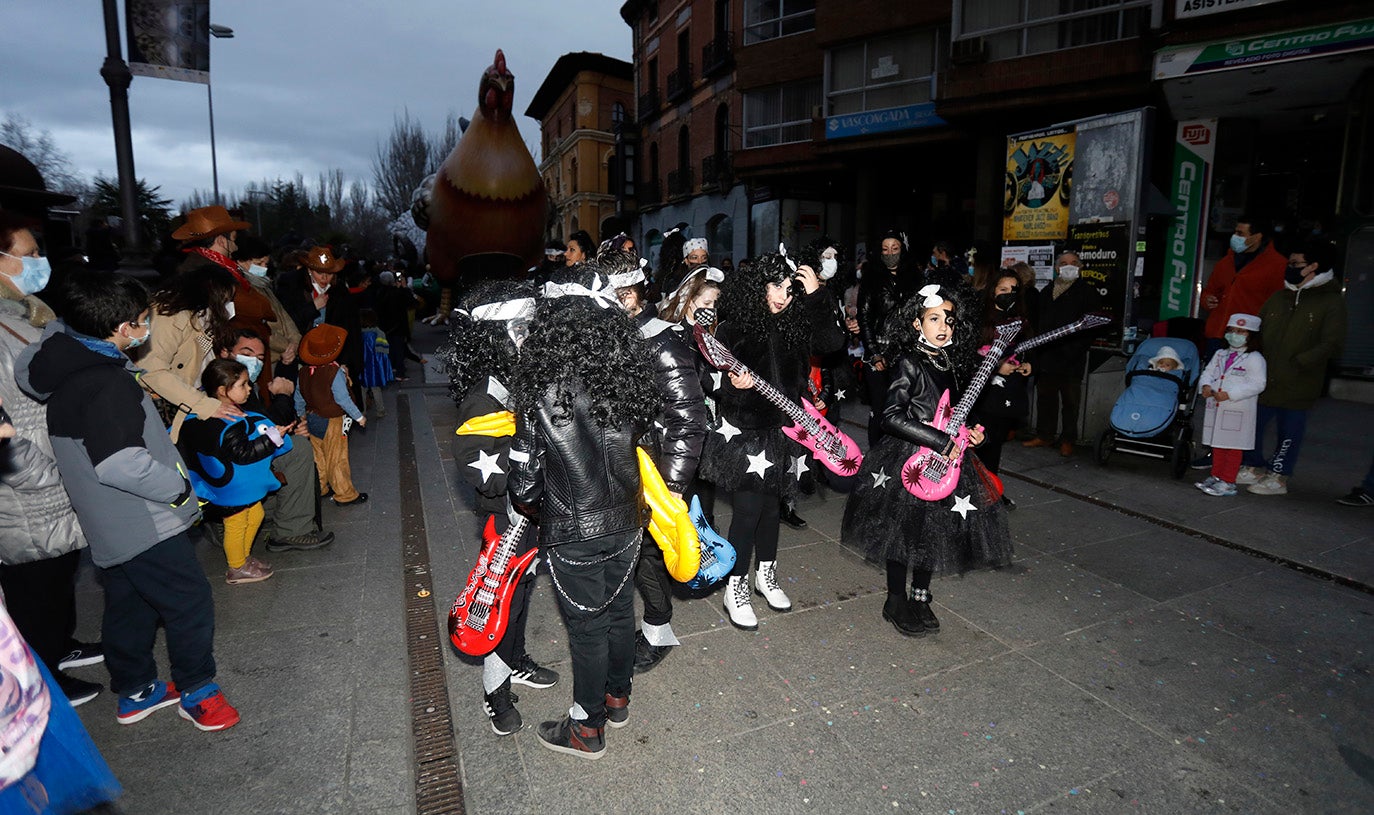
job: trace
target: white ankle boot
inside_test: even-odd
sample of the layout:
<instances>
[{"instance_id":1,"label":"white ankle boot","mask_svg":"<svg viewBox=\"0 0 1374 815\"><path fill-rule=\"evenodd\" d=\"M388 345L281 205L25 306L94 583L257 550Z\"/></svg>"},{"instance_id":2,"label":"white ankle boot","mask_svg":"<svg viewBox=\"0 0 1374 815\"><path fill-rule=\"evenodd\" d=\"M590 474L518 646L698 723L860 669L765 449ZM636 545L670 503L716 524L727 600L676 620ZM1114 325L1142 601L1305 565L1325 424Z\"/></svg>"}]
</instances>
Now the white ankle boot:
<instances>
[{"instance_id":1,"label":"white ankle boot","mask_svg":"<svg viewBox=\"0 0 1374 815\"><path fill-rule=\"evenodd\" d=\"M792 604L789 598L779 586L776 575L776 561L759 562L755 575L755 587L758 593L765 598L769 607L774 611L785 612L792 610Z\"/></svg>"},{"instance_id":2,"label":"white ankle boot","mask_svg":"<svg viewBox=\"0 0 1374 815\"><path fill-rule=\"evenodd\" d=\"M724 598L724 606L727 612L731 623L736 627L747 630L756 630L758 626L757 618L752 608L747 576L730 575Z\"/></svg>"}]
</instances>

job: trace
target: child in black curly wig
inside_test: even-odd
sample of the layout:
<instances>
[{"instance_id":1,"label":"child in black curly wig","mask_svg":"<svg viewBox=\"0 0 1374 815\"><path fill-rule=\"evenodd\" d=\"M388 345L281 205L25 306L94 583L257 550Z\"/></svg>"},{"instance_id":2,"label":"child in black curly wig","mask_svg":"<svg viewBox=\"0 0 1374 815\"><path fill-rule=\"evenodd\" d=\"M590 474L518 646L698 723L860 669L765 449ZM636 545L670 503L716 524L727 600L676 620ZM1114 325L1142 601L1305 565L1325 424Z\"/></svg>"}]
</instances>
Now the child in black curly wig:
<instances>
[{"instance_id":1,"label":"child in black curly wig","mask_svg":"<svg viewBox=\"0 0 1374 815\"><path fill-rule=\"evenodd\" d=\"M939 623L931 608L930 582L934 572L1010 563L1012 547L996 484L974 456L965 454L955 490L945 498L927 502L903 486L914 474L905 464L922 447L948 453L960 428L937 429L933 424L944 396L952 408L973 369L956 361L977 354L963 348L977 344L980 333L961 328L955 292L929 284L900 306L891 317L889 333L894 364L885 403L873 406L881 415L883 438L867 455L845 509L841 540L886 566L888 596L882 614L901 634L914 637L938 631ZM983 441L981 430L973 427L969 439L975 446ZM911 591L906 593L907 572L911 572Z\"/></svg>"},{"instance_id":2,"label":"child in black curly wig","mask_svg":"<svg viewBox=\"0 0 1374 815\"><path fill-rule=\"evenodd\" d=\"M791 601L777 583L776 566L781 503L795 498L803 481L810 479L809 451L784 435L781 428L791 423L784 413L753 390L754 378L732 374L717 378L718 425L708 434L699 473L730 496L734 513L727 537L736 548L737 558L723 601L733 625L750 631L758 627L752 606L749 577L757 553L758 568L753 586L774 611L790 611ZM843 337L829 297L822 292L815 268L795 265L783 253L762 256L726 279L720 301L721 323L714 334L738 360L794 402L799 402L805 388L812 354L824 354L842 347Z\"/></svg>"},{"instance_id":3,"label":"child in black curly wig","mask_svg":"<svg viewBox=\"0 0 1374 815\"><path fill-rule=\"evenodd\" d=\"M535 288L532 284L498 280L481 285L463 299L450 320L449 338L437 353L450 375L450 394L458 404L458 424L480 416L513 409L508 387L518 358L518 346L536 309ZM523 726L511 692L512 682L538 688L550 687L558 681L558 673L540 666L526 651L526 622L534 575L530 573L518 579L512 594L506 631L494 650L484 658L482 677L484 704L493 732L500 736L512 734ZM494 515L501 533L508 527L507 482L511 436L455 435L451 446L459 474L475 488L474 510L480 517ZM513 554L518 557L536 545L535 535L529 532Z\"/></svg>"},{"instance_id":4,"label":"child in black curly wig","mask_svg":"<svg viewBox=\"0 0 1374 815\"><path fill-rule=\"evenodd\" d=\"M635 443L659 409L659 397L644 340L633 321L616 303L614 288L590 266L587 278L546 284L511 384L518 425L511 451L510 490L516 508L539 523L539 538L567 627L572 664L574 704L567 717L542 723L536 732L542 746L585 758L598 758L605 750L604 727L626 725L635 650L634 593L629 587L639 555L642 530L646 522Z\"/></svg>"}]
</instances>

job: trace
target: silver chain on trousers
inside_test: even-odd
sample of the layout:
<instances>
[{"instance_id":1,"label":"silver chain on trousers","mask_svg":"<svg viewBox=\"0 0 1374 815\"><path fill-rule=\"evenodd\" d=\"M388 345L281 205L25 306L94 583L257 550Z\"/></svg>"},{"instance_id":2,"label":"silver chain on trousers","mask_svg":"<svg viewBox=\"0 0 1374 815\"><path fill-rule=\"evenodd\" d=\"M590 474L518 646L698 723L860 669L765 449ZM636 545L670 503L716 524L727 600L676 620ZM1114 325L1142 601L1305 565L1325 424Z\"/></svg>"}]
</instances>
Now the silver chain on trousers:
<instances>
[{"instance_id":1,"label":"silver chain on trousers","mask_svg":"<svg viewBox=\"0 0 1374 815\"><path fill-rule=\"evenodd\" d=\"M549 572L557 591L563 600L584 613L597 614L605 610L618 596L634 573L638 560L638 547L641 543L643 536L636 536L632 541L620 550L604 557L588 561L577 561L566 558L559 554L556 547L551 547L548 562ZM615 590L601 607L593 608L579 603L568 594L559 581L557 573L553 566L555 560L571 566L591 566L606 562L626 552L630 547L636 547L635 557L631 559L630 565L626 573Z\"/></svg>"}]
</instances>

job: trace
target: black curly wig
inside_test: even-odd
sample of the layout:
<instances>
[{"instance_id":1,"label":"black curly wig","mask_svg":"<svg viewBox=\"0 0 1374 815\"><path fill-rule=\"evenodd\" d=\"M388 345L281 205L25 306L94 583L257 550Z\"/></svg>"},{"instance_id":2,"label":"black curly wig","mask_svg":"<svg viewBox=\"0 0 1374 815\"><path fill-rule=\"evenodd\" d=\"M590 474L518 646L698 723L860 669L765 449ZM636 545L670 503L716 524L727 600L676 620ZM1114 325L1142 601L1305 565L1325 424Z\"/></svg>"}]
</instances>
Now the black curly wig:
<instances>
[{"instance_id":1,"label":"black curly wig","mask_svg":"<svg viewBox=\"0 0 1374 815\"><path fill-rule=\"evenodd\" d=\"M448 372L450 381L449 392L455 403L461 403L473 386L492 375L507 386L519 354L508 334L504 321L488 320L474 320L466 314L455 312L450 319L448 339L438 349L437 356ZM536 290L532 283L512 281L491 281L479 285L463 298L458 308L465 312L485 304L536 296Z\"/></svg>"},{"instance_id":2,"label":"black curly wig","mask_svg":"<svg viewBox=\"0 0 1374 815\"><path fill-rule=\"evenodd\" d=\"M795 297L801 294L800 283L791 282L794 287L794 302L780 313L774 315L767 306L766 295L768 284L774 282L790 282L794 271L781 254L771 253L755 258L747 267L742 263L733 275L728 275L723 285L718 307L721 322L731 322L745 337L762 338L773 332L779 332L783 348L809 348L809 328L805 316L795 302Z\"/></svg>"},{"instance_id":3,"label":"black curly wig","mask_svg":"<svg viewBox=\"0 0 1374 815\"><path fill-rule=\"evenodd\" d=\"M982 338L979 323L981 315L977 298L968 291L941 287L938 293L941 298L955 304L954 335L945 350L961 382L967 382L981 358L977 352ZM923 298L917 293L908 298L887 318L886 333L891 339L891 354L893 358L921 352L922 347L917 341L919 330L914 325L924 313Z\"/></svg>"},{"instance_id":4,"label":"black curly wig","mask_svg":"<svg viewBox=\"0 0 1374 815\"><path fill-rule=\"evenodd\" d=\"M660 411L662 403L650 361L650 353L634 321L623 310L613 304L604 308L587 296L566 296L542 300L537 310L510 385L516 409L524 414L533 411L549 388L556 388L555 407L565 415L570 414L575 393L583 393L592 402L591 415L600 428L645 428Z\"/></svg>"}]
</instances>

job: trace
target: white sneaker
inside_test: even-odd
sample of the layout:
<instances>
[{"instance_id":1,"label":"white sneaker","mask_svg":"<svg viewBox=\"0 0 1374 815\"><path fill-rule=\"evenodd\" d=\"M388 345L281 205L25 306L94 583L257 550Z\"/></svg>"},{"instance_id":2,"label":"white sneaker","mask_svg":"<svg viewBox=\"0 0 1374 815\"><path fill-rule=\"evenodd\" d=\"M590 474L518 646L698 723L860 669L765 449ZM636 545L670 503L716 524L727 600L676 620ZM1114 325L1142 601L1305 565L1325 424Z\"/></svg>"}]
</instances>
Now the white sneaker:
<instances>
[{"instance_id":1,"label":"white sneaker","mask_svg":"<svg viewBox=\"0 0 1374 815\"><path fill-rule=\"evenodd\" d=\"M1235 482L1238 485L1252 485L1258 483L1264 475L1264 471L1260 468L1247 466L1244 466L1239 469Z\"/></svg>"},{"instance_id":2,"label":"white sneaker","mask_svg":"<svg viewBox=\"0 0 1374 815\"><path fill-rule=\"evenodd\" d=\"M1237 494L1237 489L1235 485L1218 479L1213 483L1201 488L1203 492L1209 495L1220 497L1233 496Z\"/></svg>"},{"instance_id":3,"label":"white sneaker","mask_svg":"<svg viewBox=\"0 0 1374 815\"><path fill-rule=\"evenodd\" d=\"M1275 474L1270 474L1248 487L1248 492L1261 495L1287 495L1286 476Z\"/></svg>"},{"instance_id":4,"label":"white sneaker","mask_svg":"<svg viewBox=\"0 0 1374 815\"><path fill-rule=\"evenodd\" d=\"M1207 492L1208 488L1220 481L1218 477L1210 475L1207 478L1199 482L1195 482L1194 486L1200 490Z\"/></svg>"},{"instance_id":5,"label":"white sneaker","mask_svg":"<svg viewBox=\"0 0 1374 815\"><path fill-rule=\"evenodd\" d=\"M755 588L760 595L764 597L769 607L774 611L785 612L792 610L792 602L779 586L776 575L776 561L759 562L755 575Z\"/></svg>"},{"instance_id":6,"label":"white sneaker","mask_svg":"<svg viewBox=\"0 0 1374 815\"><path fill-rule=\"evenodd\" d=\"M724 605L732 625L745 630L756 630L758 626L757 618L750 602L750 595L747 577L732 575L729 578L724 598Z\"/></svg>"}]
</instances>

